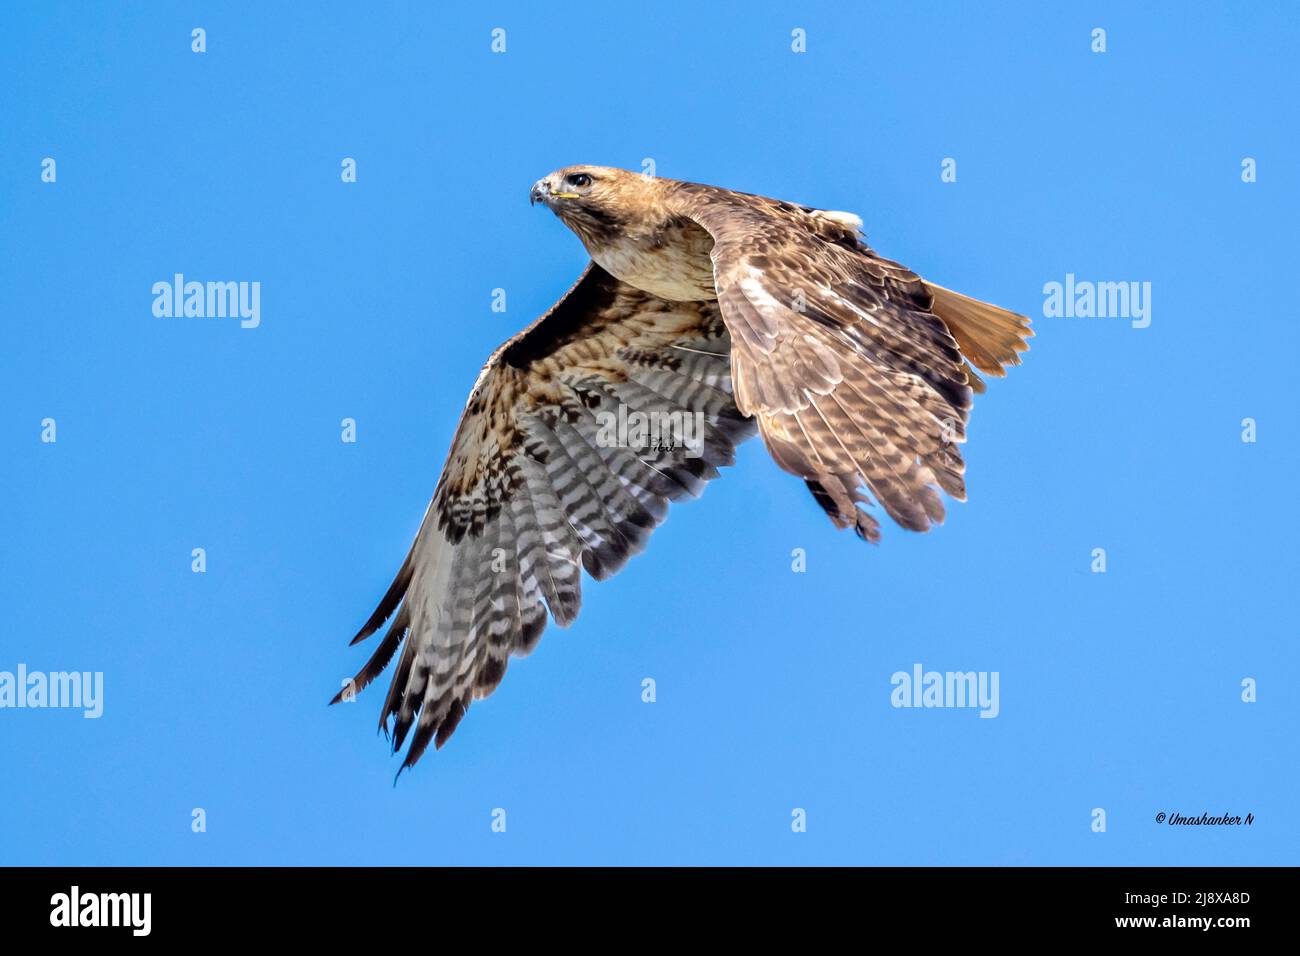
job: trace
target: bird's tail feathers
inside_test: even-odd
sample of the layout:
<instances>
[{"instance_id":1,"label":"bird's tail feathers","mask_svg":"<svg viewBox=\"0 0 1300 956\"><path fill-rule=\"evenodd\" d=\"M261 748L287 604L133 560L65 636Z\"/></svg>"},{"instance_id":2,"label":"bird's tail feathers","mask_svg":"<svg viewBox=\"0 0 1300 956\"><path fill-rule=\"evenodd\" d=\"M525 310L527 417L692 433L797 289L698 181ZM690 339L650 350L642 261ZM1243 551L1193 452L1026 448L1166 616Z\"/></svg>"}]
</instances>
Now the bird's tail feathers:
<instances>
[{"instance_id":1,"label":"bird's tail feathers","mask_svg":"<svg viewBox=\"0 0 1300 956\"><path fill-rule=\"evenodd\" d=\"M1007 366L1021 364L1020 353L1029 350L1027 339L1034 335L1027 317L927 282L926 286L933 296L932 310L945 324L956 340L963 355L972 366L989 375L1000 377L1005 375ZM974 373L968 371L975 391L983 391L983 384Z\"/></svg>"}]
</instances>

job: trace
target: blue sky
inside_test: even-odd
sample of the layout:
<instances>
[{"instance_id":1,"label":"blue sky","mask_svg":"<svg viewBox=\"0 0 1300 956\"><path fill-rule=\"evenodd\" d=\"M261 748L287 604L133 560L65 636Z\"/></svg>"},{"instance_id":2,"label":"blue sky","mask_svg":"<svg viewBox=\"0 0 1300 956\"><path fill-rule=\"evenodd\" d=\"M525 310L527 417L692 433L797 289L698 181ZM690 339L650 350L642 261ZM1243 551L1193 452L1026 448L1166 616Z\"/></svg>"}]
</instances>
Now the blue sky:
<instances>
[{"instance_id":1,"label":"blue sky","mask_svg":"<svg viewBox=\"0 0 1300 956\"><path fill-rule=\"evenodd\" d=\"M1297 130L1292 59L1300 34L1292 4L901 4L569 5L173 5L34 4L6 9L0 37L0 315L0 442L4 456L0 670L103 672L104 716L94 721L73 710L0 709L0 864L398 864L1241 864L1297 862L1296 409L1295 251ZM346 645L389 583L421 518L468 389L489 351L551 304L584 266L584 250L556 219L525 202L531 181L576 161L638 168L649 157L660 173L862 214L871 245L939 283L1034 316L1037 335L1024 364L977 401L966 450L970 499L925 537L888 525L878 549L832 529L803 488L752 442L700 501L677 506L647 551L611 582L587 583L582 617L512 666L497 694L473 707L450 744L393 785L397 762L374 731L387 677L351 705L324 704L366 654ZM154 317L151 287L179 272L199 280L260 281L261 321ZM998 672L1001 713L891 707L892 673L924 669ZM1043 317L1045 283L1078 280L1151 282L1151 320ZM1181 829L1154 823L1157 812L1254 814L1253 826ZM357 160L357 183L340 182L342 158ZM507 313L490 311L492 289L507 289ZM206 53L191 52L192 28L206 29ZM506 53L489 50L494 27L506 29ZM1106 29L1107 52L1090 51L1093 28ZM806 549L807 572L791 572L792 549ZM339 440L346 417L357 420L356 444ZM943 159L956 159L957 182L940 181ZM791 52L793 29L806 30L807 53ZM1257 160L1257 182L1242 182L1243 158ZM493 809L506 809L506 833L491 832Z\"/></svg>"}]
</instances>

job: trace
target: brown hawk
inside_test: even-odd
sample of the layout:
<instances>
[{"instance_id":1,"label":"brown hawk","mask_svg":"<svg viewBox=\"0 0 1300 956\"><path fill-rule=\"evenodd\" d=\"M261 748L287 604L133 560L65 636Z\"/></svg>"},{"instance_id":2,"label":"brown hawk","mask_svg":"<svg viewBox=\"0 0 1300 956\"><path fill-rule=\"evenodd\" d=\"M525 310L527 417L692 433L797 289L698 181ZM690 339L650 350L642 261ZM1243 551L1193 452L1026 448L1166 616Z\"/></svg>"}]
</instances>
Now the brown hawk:
<instances>
[{"instance_id":1,"label":"brown hawk","mask_svg":"<svg viewBox=\"0 0 1300 956\"><path fill-rule=\"evenodd\" d=\"M504 675L509 657L532 651L551 616L562 627L576 619L581 599L581 567L598 581L617 572L667 516L668 502L697 495L756 428L779 467L803 479L834 525L878 542L879 521L863 507L875 501L904 528L924 532L945 517L939 490L964 501L962 443L973 393L985 390L975 370L1002 377L1032 336L1027 318L929 283L864 244L859 217L713 187L602 167L576 166L555 171L532 186L531 199L549 206L581 239L593 260L559 303L492 354L474 385L422 525L393 583L352 643L366 639L392 619L374 654L335 701L368 685L401 650L380 719L396 753L414 728L402 768L415 764L431 742L441 748L474 699L490 695ZM652 426L670 423L667 441Z\"/></svg>"}]
</instances>

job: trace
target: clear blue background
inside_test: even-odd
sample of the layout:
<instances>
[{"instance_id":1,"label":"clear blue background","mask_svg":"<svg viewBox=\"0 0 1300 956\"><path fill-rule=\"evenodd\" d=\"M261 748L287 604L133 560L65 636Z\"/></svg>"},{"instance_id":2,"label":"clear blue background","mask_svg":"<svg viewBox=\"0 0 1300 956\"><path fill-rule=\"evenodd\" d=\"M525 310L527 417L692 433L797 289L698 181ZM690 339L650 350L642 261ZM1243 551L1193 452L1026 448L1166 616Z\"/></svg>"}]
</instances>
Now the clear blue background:
<instances>
[{"instance_id":1,"label":"clear blue background","mask_svg":"<svg viewBox=\"0 0 1300 956\"><path fill-rule=\"evenodd\" d=\"M1298 862L1295 578L1297 117L1295 111L1296 4L953 4L518 5L73 4L27 4L0 12L0 254L2 503L0 669L104 671L106 714L97 722L72 711L0 711L0 863L1248 864ZM578 240L525 196L534 178L576 161L638 168L652 156L660 173L862 214L871 244L937 282L1036 316L1032 352L976 405L968 451L970 500L925 537L889 526L879 549L833 530L805 491L752 442L701 501L678 506L649 549L612 582L587 584L584 614L567 632L553 628L488 701L476 703L450 744L401 778L375 726L388 675L350 706L324 704L369 651L345 646L389 583L419 522L468 389L489 351L551 304L584 266ZM889 676L913 665L1001 672L1001 716L891 708ZM151 285L173 276L262 282L262 323L153 317ZM1065 277L1152 282L1153 321L1042 318L1043 285ZM1153 822L1156 812L1255 814L1252 828L1178 830ZM357 158L359 182L340 183L341 158ZM39 442L44 417L58 419L58 444ZM507 29L508 53L490 53L491 28ZM191 573L191 548L207 548L208 573ZM1258 680L1259 703L1240 702L1242 678ZM1258 159L1259 182L1240 182L1244 156ZM1089 52L1095 26L1108 29L1108 53ZM1108 550L1108 573L1088 572L1095 547ZM344 416L358 420L357 444L339 441ZM39 181L44 156L57 158L57 184ZM207 53L190 52L192 27L207 28ZM942 158L958 159L958 182L940 182ZM642 678L657 679L658 703L640 702ZM1092 808L1107 809L1108 833L1090 831ZM791 549L807 549L808 572L791 573ZM792 28L807 30L807 54L790 52ZM793 807L808 811L808 833L790 831ZM1240 441L1244 417L1258 420L1258 443ZM508 810L508 833L490 832L495 807ZM207 810L208 832L191 833L193 807ZM495 287L508 290L508 312L489 310Z\"/></svg>"}]
</instances>

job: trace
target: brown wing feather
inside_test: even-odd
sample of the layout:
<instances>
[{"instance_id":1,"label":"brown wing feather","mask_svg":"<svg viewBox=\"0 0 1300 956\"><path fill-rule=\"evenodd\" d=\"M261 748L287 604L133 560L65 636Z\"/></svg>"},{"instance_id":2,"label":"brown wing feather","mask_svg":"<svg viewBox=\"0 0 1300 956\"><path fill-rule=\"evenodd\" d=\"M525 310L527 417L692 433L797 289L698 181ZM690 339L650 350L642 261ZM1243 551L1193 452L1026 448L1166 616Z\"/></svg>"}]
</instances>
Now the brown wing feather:
<instances>
[{"instance_id":1,"label":"brown wing feather","mask_svg":"<svg viewBox=\"0 0 1300 956\"><path fill-rule=\"evenodd\" d=\"M784 202L683 182L670 195L670 209L699 223L714 237L712 257L720 307L733 339L733 375L738 408L755 417L769 451L781 467L801 477L838 528L853 527L864 539L879 540L878 522L857 505L869 503L863 485L900 525L920 532L943 520L944 510L937 488L960 500L965 496L961 450L973 390L984 388L965 360L998 373L1009 360L1010 313L941 290L941 304L955 319L951 327L936 313L936 291L905 267L877 256L843 219ZM1021 344L1027 328L1015 322Z\"/></svg>"},{"instance_id":2,"label":"brown wing feather","mask_svg":"<svg viewBox=\"0 0 1300 956\"><path fill-rule=\"evenodd\" d=\"M489 695L503 677L510 654L527 654L536 644L550 614L561 627L576 618L581 602L581 567L598 579L614 573L642 548L673 500L695 495L734 458L734 446L753 433L753 423L739 412L731 396L728 334L715 303L667 303L620 282L594 264L549 312L492 354L471 393L421 529L387 594L355 639L364 640L391 618L390 628L349 689L358 691L380 674L398 651L402 652L380 717L381 728L392 726L394 752L413 734L402 768L413 765L432 741L439 748L454 730L473 699ZM699 413L705 434L686 444L609 441L600 428L621 410L666 416Z\"/></svg>"}]
</instances>

